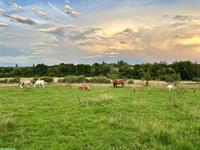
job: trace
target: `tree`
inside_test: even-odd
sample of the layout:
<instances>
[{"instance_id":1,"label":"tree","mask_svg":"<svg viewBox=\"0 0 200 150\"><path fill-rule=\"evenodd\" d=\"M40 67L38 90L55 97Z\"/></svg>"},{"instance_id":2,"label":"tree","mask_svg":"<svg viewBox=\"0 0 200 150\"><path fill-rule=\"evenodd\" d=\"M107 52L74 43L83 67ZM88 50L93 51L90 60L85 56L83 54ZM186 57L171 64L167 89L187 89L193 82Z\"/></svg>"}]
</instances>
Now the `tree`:
<instances>
[{"instance_id":1,"label":"tree","mask_svg":"<svg viewBox=\"0 0 200 150\"><path fill-rule=\"evenodd\" d=\"M151 81L151 76L149 71L145 72L144 73L144 80L146 81L145 84L147 87L149 84L150 79Z\"/></svg>"},{"instance_id":2,"label":"tree","mask_svg":"<svg viewBox=\"0 0 200 150\"><path fill-rule=\"evenodd\" d=\"M122 78L132 78L133 74L132 76L133 72L133 68L130 66L126 64L122 65L119 67L119 76Z\"/></svg>"},{"instance_id":3,"label":"tree","mask_svg":"<svg viewBox=\"0 0 200 150\"><path fill-rule=\"evenodd\" d=\"M34 71L35 75L41 76L45 76L48 75L48 66L47 66L43 64L39 64L34 67Z\"/></svg>"}]
</instances>

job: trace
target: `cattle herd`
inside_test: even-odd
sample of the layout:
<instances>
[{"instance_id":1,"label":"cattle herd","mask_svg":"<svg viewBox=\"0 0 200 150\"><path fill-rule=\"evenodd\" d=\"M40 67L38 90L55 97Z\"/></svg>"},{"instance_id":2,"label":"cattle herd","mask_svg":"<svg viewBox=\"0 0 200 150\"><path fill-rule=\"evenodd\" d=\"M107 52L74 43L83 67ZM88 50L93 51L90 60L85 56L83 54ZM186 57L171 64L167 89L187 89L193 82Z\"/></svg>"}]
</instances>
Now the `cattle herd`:
<instances>
[{"instance_id":1,"label":"cattle herd","mask_svg":"<svg viewBox=\"0 0 200 150\"><path fill-rule=\"evenodd\" d=\"M31 82L33 81L28 80L26 81L24 81L20 83L19 87L21 88L25 88L36 87L34 88L38 87L42 87L44 88L47 83L48 82L46 82L43 80L38 80L34 82L36 83ZM125 85L125 81L120 79L121 80L116 80L112 81L113 86L114 88L118 88L120 85L120 87L124 87ZM87 84L81 84L79 87L80 90L86 90L90 91L91 89L91 87ZM170 91L175 89L175 86L171 84L169 84L165 87Z\"/></svg>"},{"instance_id":2,"label":"cattle herd","mask_svg":"<svg viewBox=\"0 0 200 150\"><path fill-rule=\"evenodd\" d=\"M20 88L32 87L33 85L36 89L36 87L43 87L44 89L45 85L46 84L48 84L43 80L38 80L33 84L29 79L28 81L24 81L20 83Z\"/></svg>"}]
</instances>

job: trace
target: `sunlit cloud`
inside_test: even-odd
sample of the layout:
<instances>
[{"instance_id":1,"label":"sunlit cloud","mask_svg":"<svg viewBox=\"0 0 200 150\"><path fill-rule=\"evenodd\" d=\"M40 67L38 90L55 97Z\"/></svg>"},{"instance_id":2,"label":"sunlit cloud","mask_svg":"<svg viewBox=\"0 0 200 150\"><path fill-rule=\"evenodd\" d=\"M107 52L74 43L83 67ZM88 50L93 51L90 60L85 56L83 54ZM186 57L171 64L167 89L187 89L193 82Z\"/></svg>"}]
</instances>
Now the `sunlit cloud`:
<instances>
[{"instance_id":1,"label":"sunlit cloud","mask_svg":"<svg viewBox=\"0 0 200 150\"><path fill-rule=\"evenodd\" d=\"M145 1L132 1L126 0L117 2L114 0L93 2L92 0L82 1L54 1L56 2L42 0L40 1L24 1L20 0L15 3L11 0L5 1L0 1L0 50L12 49L14 51L19 52L14 49L24 49L25 55L31 59L25 59L24 53L21 59L28 62L34 61L39 62L56 63L62 61L85 62L91 62L108 60L112 60L116 61L121 58L131 61L136 60L143 62L166 60L166 61L179 60L193 60L195 61L200 59L200 26L199 3L195 1L185 2L177 1L165 4L164 1L155 1L152 4ZM8 62L14 62L14 58L8 56ZM17 63L20 59L15 59ZM182 9L186 7L187 5L187 9ZM5 64L5 57L3 59ZM155 4L159 2L159 5Z\"/></svg>"}]
</instances>

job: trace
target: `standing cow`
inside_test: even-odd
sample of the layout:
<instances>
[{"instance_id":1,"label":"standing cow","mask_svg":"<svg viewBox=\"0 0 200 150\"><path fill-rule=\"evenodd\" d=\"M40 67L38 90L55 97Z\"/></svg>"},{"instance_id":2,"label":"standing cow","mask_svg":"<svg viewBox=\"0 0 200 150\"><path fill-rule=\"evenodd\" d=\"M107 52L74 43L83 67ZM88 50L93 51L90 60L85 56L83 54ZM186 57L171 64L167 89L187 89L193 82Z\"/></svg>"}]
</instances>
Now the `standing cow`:
<instances>
[{"instance_id":1,"label":"standing cow","mask_svg":"<svg viewBox=\"0 0 200 150\"><path fill-rule=\"evenodd\" d=\"M124 80L114 80L113 83L113 87L116 88L119 86L117 85L121 85L123 88L125 84Z\"/></svg>"},{"instance_id":2,"label":"standing cow","mask_svg":"<svg viewBox=\"0 0 200 150\"><path fill-rule=\"evenodd\" d=\"M33 85L31 81L24 81L20 83L20 88L32 87L31 86Z\"/></svg>"},{"instance_id":3,"label":"standing cow","mask_svg":"<svg viewBox=\"0 0 200 150\"><path fill-rule=\"evenodd\" d=\"M175 89L175 86L171 84L169 84L168 86L167 84L167 89L170 91Z\"/></svg>"},{"instance_id":4,"label":"standing cow","mask_svg":"<svg viewBox=\"0 0 200 150\"><path fill-rule=\"evenodd\" d=\"M86 84L83 84L79 86L79 89L82 90L89 90L90 92L91 88L90 86Z\"/></svg>"},{"instance_id":5,"label":"standing cow","mask_svg":"<svg viewBox=\"0 0 200 150\"><path fill-rule=\"evenodd\" d=\"M42 86L44 89L45 85L46 84L48 84L43 80L37 80L34 85L34 87L38 87Z\"/></svg>"}]
</instances>

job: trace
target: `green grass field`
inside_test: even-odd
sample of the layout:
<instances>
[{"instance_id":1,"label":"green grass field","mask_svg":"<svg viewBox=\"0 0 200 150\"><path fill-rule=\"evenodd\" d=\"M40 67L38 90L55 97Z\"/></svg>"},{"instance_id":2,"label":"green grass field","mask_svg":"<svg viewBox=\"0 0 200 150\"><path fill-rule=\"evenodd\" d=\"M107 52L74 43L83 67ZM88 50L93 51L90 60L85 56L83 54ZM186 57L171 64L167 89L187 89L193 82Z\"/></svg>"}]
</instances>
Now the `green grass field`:
<instances>
[{"instance_id":1,"label":"green grass field","mask_svg":"<svg viewBox=\"0 0 200 150\"><path fill-rule=\"evenodd\" d=\"M141 88L135 89L126 87L115 89L110 87L106 88L98 87L94 88L90 91L81 91L77 88L55 87L49 87L44 89L40 88L34 89L0 88L0 148L12 147L18 150L30 149L35 150L43 150L82 149L114 150L115 149L152 149L183 150L200 150L200 90L195 91L191 89L179 89L172 91L166 89L156 88Z\"/></svg>"}]
</instances>

